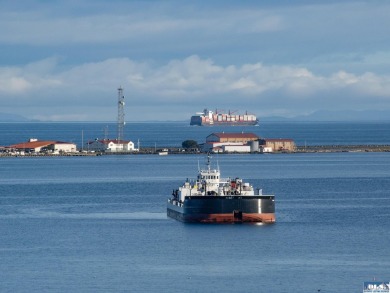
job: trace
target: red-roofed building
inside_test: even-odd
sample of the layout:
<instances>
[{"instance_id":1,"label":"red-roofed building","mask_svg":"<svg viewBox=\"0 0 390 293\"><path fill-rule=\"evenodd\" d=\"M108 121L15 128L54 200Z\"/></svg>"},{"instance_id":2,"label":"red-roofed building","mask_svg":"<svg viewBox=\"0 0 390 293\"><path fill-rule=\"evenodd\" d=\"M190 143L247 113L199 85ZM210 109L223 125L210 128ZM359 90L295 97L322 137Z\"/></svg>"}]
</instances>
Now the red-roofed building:
<instances>
[{"instance_id":1,"label":"red-roofed building","mask_svg":"<svg viewBox=\"0 0 390 293\"><path fill-rule=\"evenodd\" d=\"M76 152L77 150L76 144L72 143L57 141L40 141L37 139L30 139L29 141L9 146L9 149L13 149L17 151L21 151L29 153L36 153L44 151L55 153L65 152L66 153L72 152Z\"/></svg>"},{"instance_id":2,"label":"red-roofed building","mask_svg":"<svg viewBox=\"0 0 390 293\"><path fill-rule=\"evenodd\" d=\"M206 137L206 143L214 142L225 143L225 142L236 143L246 144L250 141L260 140L259 139L259 138L256 134L250 133L246 133L240 132L242 133L213 133Z\"/></svg>"}]
</instances>

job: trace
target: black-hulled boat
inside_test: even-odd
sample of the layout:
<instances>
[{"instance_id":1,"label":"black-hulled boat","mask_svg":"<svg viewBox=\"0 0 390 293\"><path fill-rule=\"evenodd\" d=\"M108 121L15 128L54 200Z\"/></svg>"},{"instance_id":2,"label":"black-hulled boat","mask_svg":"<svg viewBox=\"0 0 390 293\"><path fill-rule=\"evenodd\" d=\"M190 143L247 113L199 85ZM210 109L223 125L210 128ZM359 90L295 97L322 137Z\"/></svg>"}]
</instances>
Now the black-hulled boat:
<instances>
[{"instance_id":1,"label":"black-hulled boat","mask_svg":"<svg viewBox=\"0 0 390 293\"><path fill-rule=\"evenodd\" d=\"M275 222L275 204L274 195L263 195L261 189L254 189L253 186L239 178L230 178L224 179L220 177L220 168L212 169L210 163L210 156L208 156L207 165L205 169L199 169L197 179L192 181L187 180L182 186L172 192L172 197L168 199L167 208L167 215L172 218L185 222L255 222L271 223Z\"/></svg>"}]
</instances>

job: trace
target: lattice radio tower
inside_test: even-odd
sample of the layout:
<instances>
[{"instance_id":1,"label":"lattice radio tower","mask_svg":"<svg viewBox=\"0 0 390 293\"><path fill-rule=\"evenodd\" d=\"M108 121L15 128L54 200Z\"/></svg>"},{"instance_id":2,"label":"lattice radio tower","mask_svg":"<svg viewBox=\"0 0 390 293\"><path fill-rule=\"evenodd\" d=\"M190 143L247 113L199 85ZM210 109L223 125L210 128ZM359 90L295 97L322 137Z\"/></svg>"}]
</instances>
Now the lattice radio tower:
<instances>
[{"instance_id":1,"label":"lattice radio tower","mask_svg":"<svg viewBox=\"0 0 390 293\"><path fill-rule=\"evenodd\" d=\"M118 138L117 136L118 143L121 143L122 140L123 142L124 136L123 137L124 132L125 118L124 107L125 103L124 98L123 91L122 87L119 87L118 90L118 122L117 120L118 126Z\"/></svg>"}]
</instances>

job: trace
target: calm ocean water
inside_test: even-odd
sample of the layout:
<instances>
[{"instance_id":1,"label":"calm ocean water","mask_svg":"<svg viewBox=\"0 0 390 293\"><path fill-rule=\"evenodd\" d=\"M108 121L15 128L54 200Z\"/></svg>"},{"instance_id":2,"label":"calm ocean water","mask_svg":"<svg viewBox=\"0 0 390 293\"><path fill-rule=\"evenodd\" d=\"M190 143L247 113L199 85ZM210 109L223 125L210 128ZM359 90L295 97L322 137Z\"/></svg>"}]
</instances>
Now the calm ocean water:
<instances>
[{"instance_id":1,"label":"calm ocean water","mask_svg":"<svg viewBox=\"0 0 390 293\"><path fill-rule=\"evenodd\" d=\"M264 138L289 138L294 139L297 145L344 145L351 144L355 145L362 144L390 144L390 122L366 122L362 123L354 122L262 122L260 126L210 127L193 127L187 122L148 122L132 122L126 123L124 137L145 147L153 147L180 146L183 141L189 139L195 140L199 143L203 143L208 135L214 132L252 132ZM26 141L30 138L37 138L41 140L57 140L77 143L79 147L88 140L107 138L116 138L117 126L113 123L0 123L0 146L5 146Z\"/></svg>"},{"instance_id":2,"label":"calm ocean water","mask_svg":"<svg viewBox=\"0 0 390 293\"><path fill-rule=\"evenodd\" d=\"M277 222L273 225L249 225L245 224L221 225L185 224L166 218L166 201L172 190L186 179L196 176L198 161L203 162L205 158L201 155L141 155L84 157L0 158L0 292L319 292L362 292L363 282L374 279L389 280L390 264L390 153L314 153L306 154L250 155L214 155L214 162L218 160L223 176L239 176L262 188L264 193L276 194ZM183 141L184 131L180 130L175 139L173 130L165 135L148 124L144 125L145 139L154 134L159 137L167 136L166 142ZM35 136L53 135L58 131L70 137L79 125L57 124L50 131L41 129ZM383 133L369 136L377 143L388 144L385 139L379 139ZM322 126L313 131L313 140L320 141ZM21 128L22 124L13 124L5 130L3 123L2 133ZM33 130L26 126L25 131L27 138ZM352 140L353 135L348 132L344 135ZM194 137L189 128L188 138ZM186 128L173 123L174 127Z\"/></svg>"}]
</instances>

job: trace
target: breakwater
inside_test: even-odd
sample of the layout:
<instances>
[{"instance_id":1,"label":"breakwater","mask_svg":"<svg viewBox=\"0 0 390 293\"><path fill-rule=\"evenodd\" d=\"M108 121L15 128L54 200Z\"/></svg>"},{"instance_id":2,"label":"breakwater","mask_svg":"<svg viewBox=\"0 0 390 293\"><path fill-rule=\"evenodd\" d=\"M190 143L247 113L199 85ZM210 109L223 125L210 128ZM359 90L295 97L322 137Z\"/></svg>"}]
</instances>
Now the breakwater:
<instances>
[{"instance_id":1,"label":"breakwater","mask_svg":"<svg viewBox=\"0 0 390 293\"><path fill-rule=\"evenodd\" d=\"M291 152L281 151L275 151L271 154L290 153L320 153L343 152L390 152L390 145L323 145L319 146L297 146L295 150ZM56 154L50 153L14 153L6 152L0 153L0 157L56 157L60 156L64 157L75 156L85 157L90 156L115 155L144 155L148 154L151 155L155 154L158 155L159 151L154 148L145 147L140 149L138 152L83 152L61 153ZM189 150L177 147L167 147L168 153L171 154L197 154L202 153L198 150L194 149ZM261 152L257 152L254 154L262 154ZM220 153L223 154L233 154L231 153ZM242 153L246 155L250 153Z\"/></svg>"},{"instance_id":2,"label":"breakwater","mask_svg":"<svg viewBox=\"0 0 390 293\"><path fill-rule=\"evenodd\" d=\"M322 152L389 152L390 150L390 145L323 145L319 146L297 146L295 152L303 153Z\"/></svg>"}]
</instances>

